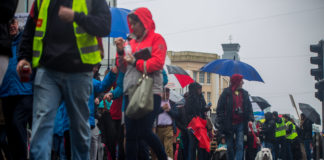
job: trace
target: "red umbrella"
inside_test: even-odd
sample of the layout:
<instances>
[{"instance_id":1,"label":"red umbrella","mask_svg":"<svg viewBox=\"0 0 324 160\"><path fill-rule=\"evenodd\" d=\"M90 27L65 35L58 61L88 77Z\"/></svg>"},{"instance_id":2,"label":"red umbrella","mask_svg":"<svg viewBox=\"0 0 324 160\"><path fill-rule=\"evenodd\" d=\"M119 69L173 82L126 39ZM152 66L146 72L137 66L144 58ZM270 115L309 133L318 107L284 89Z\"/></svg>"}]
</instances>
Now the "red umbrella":
<instances>
[{"instance_id":1,"label":"red umbrella","mask_svg":"<svg viewBox=\"0 0 324 160\"><path fill-rule=\"evenodd\" d=\"M199 117L194 117L190 122L188 125L188 127L193 129L194 133L193 133L199 142L198 146L201 148L207 149L205 150L208 152L210 152L210 140L207 134L207 129L206 127L207 121Z\"/></svg>"},{"instance_id":2,"label":"red umbrella","mask_svg":"<svg viewBox=\"0 0 324 160\"><path fill-rule=\"evenodd\" d=\"M193 83L194 81L190 76L185 70L178 66L170 65L166 65L167 69L169 75L174 75L176 79L182 88L183 88L189 84ZM168 78L170 79L169 85L168 83L169 87L171 85L175 85L174 83L176 82L172 82L172 78Z\"/></svg>"}]
</instances>

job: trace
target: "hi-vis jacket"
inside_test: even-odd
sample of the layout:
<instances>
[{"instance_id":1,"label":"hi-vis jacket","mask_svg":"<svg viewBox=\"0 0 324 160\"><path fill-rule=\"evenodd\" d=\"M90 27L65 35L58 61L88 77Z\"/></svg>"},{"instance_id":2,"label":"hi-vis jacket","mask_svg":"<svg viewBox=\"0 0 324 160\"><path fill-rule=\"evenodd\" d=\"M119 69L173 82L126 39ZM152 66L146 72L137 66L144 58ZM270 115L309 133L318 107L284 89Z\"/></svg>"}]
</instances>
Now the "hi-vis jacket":
<instances>
[{"instance_id":1,"label":"hi-vis jacket","mask_svg":"<svg viewBox=\"0 0 324 160\"><path fill-rule=\"evenodd\" d=\"M96 37L92 36L87 33L75 22L73 22L74 33L76 38L77 46L80 53L81 61L85 64L96 64L100 62L101 58L98 43ZM50 3L50 0L37 0L37 5L39 12L38 18L36 23L36 27L34 36L33 45L33 53L32 66L34 67L38 67L40 58L42 54L43 48L43 38L44 38L47 27L48 12L48 8ZM87 3L86 5L86 0L73 0L72 6L72 10L76 12L82 12L86 15L88 14Z\"/></svg>"},{"instance_id":2,"label":"hi-vis jacket","mask_svg":"<svg viewBox=\"0 0 324 160\"><path fill-rule=\"evenodd\" d=\"M19 56L18 60L25 59L32 62L33 67L41 66L58 71L67 72L79 72L92 71L93 64L95 64L101 61L99 48L96 37L100 37L107 36L110 31L111 15L109 9L105 0L71 0L67 1L57 0L35 0L27 21L24 32L21 45L19 52ZM71 8L74 12L74 17L73 22L66 22L62 20L58 14L61 6Z\"/></svg>"}]
</instances>

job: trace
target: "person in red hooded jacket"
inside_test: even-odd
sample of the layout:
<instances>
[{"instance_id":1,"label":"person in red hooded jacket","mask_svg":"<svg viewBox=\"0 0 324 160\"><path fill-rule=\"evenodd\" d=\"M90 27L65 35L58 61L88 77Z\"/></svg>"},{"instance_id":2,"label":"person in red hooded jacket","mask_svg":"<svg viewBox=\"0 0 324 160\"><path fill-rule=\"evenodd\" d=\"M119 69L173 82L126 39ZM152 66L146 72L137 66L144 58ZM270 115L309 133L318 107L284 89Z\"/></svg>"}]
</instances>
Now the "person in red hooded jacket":
<instances>
[{"instance_id":1,"label":"person in red hooded jacket","mask_svg":"<svg viewBox=\"0 0 324 160\"><path fill-rule=\"evenodd\" d=\"M152 126L158 110L160 108L163 83L162 75L162 71L165 59L167 48L164 38L159 34L155 32L155 25L150 12L147 8L138 8L128 14L128 23L132 39L126 43L122 38L117 38L115 41L117 48L118 56L124 56L127 67L123 83L123 89L125 97L125 106L127 106L129 101L128 94L127 92L129 88L137 84L138 80L144 71L144 61L146 61L146 69L149 76L153 78L154 110L150 113L139 119L132 119L126 116L125 115L126 133L126 158L134 160L137 156L138 150L138 144L142 139L151 147L156 154L159 160L166 160L167 156L163 147L159 139L152 131ZM149 50L150 54L150 58L145 60L139 58L137 59L133 56L136 52L141 54L143 49ZM131 48L131 53L125 54L124 47L129 44Z\"/></svg>"},{"instance_id":2,"label":"person in red hooded jacket","mask_svg":"<svg viewBox=\"0 0 324 160\"><path fill-rule=\"evenodd\" d=\"M216 113L216 126L226 137L228 160L234 160L234 154L236 160L243 160L243 151L244 133L248 133L248 124L251 124L254 120L252 106L250 101L248 92L242 88L243 83L243 76L239 74L232 74L230 81L230 86L224 89L218 101ZM235 145L236 149L234 153L234 133L236 138Z\"/></svg>"}]
</instances>

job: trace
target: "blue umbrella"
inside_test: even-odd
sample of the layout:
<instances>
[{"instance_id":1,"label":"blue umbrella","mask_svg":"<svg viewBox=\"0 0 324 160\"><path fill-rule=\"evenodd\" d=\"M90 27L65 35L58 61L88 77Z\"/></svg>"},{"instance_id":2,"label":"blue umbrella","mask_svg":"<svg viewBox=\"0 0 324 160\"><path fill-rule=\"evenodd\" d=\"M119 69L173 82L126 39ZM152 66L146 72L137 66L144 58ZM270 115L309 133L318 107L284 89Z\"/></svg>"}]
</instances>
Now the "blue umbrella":
<instances>
[{"instance_id":1,"label":"blue umbrella","mask_svg":"<svg viewBox=\"0 0 324 160\"><path fill-rule=\"evenodd\" d=\"M130 10L122 8L112 8L114 7L110 8L111 16L111 30L109 35L107 36L116 38L118 37L122 37L125 39L126 39L128 34L129 34L128 22L127 21L127 16L130 11Z\"/></svg>"},{"instance_id":2,"label":"blue umbrella","mask_svg":"<svg viewBox=\"0 0 324 160\"><path fill-rule=\"evenodd\" d=\"M234 74L240 74L242 75L244 79L251 81L257 81L264 82L258 72L251 66L250 65L243 62L229 59L219 59L211 62L202 67L200 70L206 72L214 73L225 76L231 76Z\"/></svg>"}]
</instances>

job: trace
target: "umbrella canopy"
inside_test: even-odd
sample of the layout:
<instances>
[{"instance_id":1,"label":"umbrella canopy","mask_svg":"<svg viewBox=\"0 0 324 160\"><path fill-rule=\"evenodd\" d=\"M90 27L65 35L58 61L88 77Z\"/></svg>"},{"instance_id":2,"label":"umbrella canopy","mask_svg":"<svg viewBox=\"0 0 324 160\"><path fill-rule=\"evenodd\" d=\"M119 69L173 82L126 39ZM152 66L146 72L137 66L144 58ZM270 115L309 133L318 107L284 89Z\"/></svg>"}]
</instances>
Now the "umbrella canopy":
<instances>
[{"instance_id":1,"label":"umbrella canopy","mask_svg":"<svg viewBox=\"0 0 324 160\"><path fill-rule=\"evenodd\" d=\"M180 102L183 98L183 96L182 96L177 92L173 90L170 90L170 94L169 99L174 102L176 103Z\"/></svg>"},{"instance_id":2,"label":"umbrella canopy","mask_svg":"<svg viewBox=\"0 0 324 160\"><path fill-rule=\"evenodd\" d=\"M261 108L259 109L264 110L266 108L271 106L266 100L261 97L257 96L251 96L252 102L258 103L256 104Z\"/></svg>"},{"instance_id":3,"label":"umbrella canopy","mask_svg":"<svg viewBox=\"0 0 324 160\"><path fill-rule=\"evenodd\" d=\"M128 34L129 34L129 29L127 20L127 16L130 11L130 10L122 8L116 8L112 7L111 9L110 7L111 17L111 30L109 36L110 37L115 37L113 38L122 37L125 39L126 39Z\"/></svg>"},{"instance_id":4,"label":"umbrella canopy","mask_svg":"<svg viewBox=\"0 0 324 160\"><path fill-rule=\"evenodd\" d=\"M319 124L320 126L321 122L320 116L319 114L314 108L307 104L301 103L299 103L299 107L302 112L305 116L307 118L316 124Z\"/></svg>"},{"instance_id":5,"label":"umbrella canopy","mask_svg":"<svg viewBox=\"0 0 324 160\"><path fill-rule=\"evenodd\" d=\"M206 72L214 73L225 76L231 76L234 74L241 74L245 80L254 81L264 82L263 80L257 71L251 66L250 65L240 61L228 59L219 59L211 62L202 67L200 70Z\"/></svg>"},{"instance_id":6,"label":"umbrella canopy","mask_svg":"<svg viewBox=\"0 0 324 160\"><path fill-rule=\"evenodd\" d=\"M178 66L170 65L166 65L167 70L168 74L169 82L167 86L169 86L178 82L182 88L183 88L189 84L193 83L194 81L190 76L185 70ZM173 76L175 77L172 77Z\"/></svg>"}]
</instances>

